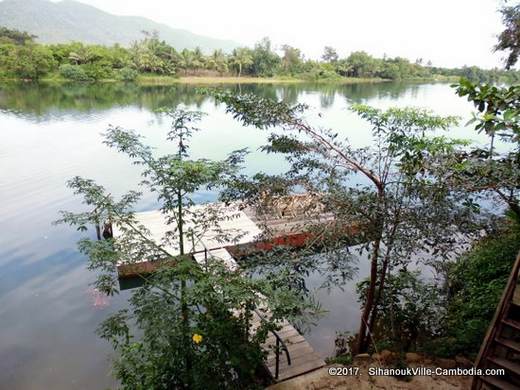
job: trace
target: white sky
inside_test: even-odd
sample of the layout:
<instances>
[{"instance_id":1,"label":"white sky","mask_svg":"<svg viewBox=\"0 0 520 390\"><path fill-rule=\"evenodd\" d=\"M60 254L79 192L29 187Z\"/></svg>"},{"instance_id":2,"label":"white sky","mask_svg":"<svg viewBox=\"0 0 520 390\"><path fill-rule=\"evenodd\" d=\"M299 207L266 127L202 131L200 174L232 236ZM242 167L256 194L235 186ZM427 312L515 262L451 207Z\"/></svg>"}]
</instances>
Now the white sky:
<instances>
[{"instance_id":1,"label":"white sky","mask_svg":"<svg viewBox=\"0 0 520 390\"><path fill-rule=\"evenodd\" d=\"M217 38L231 39L246 45L252 45L264 36L269 36L276 46L286 43L301 48L306 57L317 58L321 55L323 46L328 45L335 47L340 55L345 55L354 50L364 50L373 55L403 56L412 60L419 58L432 61L434 65L448 66L476 65L487 68L501 66L502 53L493 53L492 48L496 41L496 36L502 29L498 8L500 4L499 0L311 0L262 0L253 2L241 0L185 0L181 1L141 0L79 0L114 14L143 16L176 28L184 28L192 32Z\"/></svg>"}]
</instances>

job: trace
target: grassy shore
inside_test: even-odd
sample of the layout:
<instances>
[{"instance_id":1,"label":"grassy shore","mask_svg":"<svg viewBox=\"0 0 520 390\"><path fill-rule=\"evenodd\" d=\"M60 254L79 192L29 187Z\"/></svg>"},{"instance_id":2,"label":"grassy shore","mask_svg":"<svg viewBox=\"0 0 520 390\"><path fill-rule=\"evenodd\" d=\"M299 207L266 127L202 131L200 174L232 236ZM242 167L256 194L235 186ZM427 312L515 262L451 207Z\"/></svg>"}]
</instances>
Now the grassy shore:
<instances>
[{"instance_id":1,"label":"grassy shore","mask_svg":"<svg viewBox=\"0 0 520 390\"><path fill-rule=\"evenodd\" d=\"M353 84L364 83L377 83L394 81L398 80L393 80L378 78L364 78L342 77L327 79L305 79L294 77L274 77L270 78L262 77L253 77L245 76L241 77L219 76L189 76L179 77L155 75L139 75L135 82L139 85L157 85L192 84L196 85L213 84L272 84L305 83ZM399 80L405 82L442 82L457 81L458 77L448 77L436 76L438 77L409 79ZM66 83L71 82L54 73L54 75L40 79L41 82L48 83ZM118 83L122 81L114 79L102 79L91 83ZM0 82L4 82L23 81L18 79L0 79Z\"/></svg>"},{"instance_id":2,"label":"grassy shore","mask_svg":"<svg viewBox=\"0 0 520 390\"><path fill-rule=\"evenodd\" d=\"M144 85L164 85L181 83L186 84L265 84L294 83L306 83L310 82L333 83L343 84L364 83L372 83L388 81L390 80L375 78L340 78L334 79L312 80L301 79L293 77L275 77L271 78L259 77L249 77L245 76L241 77L233 77L225 76L221 77L217 76L192 76L180 77L158 76L146 76L142 75L138 77L137 82Z\"/></svg>"}]
</instances>

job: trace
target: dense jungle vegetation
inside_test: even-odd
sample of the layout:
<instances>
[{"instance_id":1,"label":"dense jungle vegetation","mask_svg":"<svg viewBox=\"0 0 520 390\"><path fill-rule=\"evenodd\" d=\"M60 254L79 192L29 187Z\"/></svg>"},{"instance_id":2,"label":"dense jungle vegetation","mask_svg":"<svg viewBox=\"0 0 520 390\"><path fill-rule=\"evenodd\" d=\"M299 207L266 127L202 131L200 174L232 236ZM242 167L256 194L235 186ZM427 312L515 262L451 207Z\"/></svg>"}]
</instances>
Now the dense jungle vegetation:
<instances>
[{"instance_id":1,"label":"dense jungle vegetation","mask_svg":"<svg viewBox=\"0 0 520 390\"><path fill-rule=\"evenodd\" d=\"M347 58L340 58L334 48L325 46L322 58L318 61L305 58L299 49L285 44L276 51L267 37L251 48L241 47L228 54L219 49L207 55L199 49L178 51L161 39L157 33L144 32L143 40L133 43L129 48L118 45L111 46L87 45L79 42L48 45L39 44L34 41L35 37L23 32L0 27L0 78L32 80L44 79L63 79L75 81L115 80L134 81L139 76L209 76L216 77L227 76L272 77L317 80L339 81L351 78L397 80L445 79L463 77L480 82L500 82L511 83L520 80L520 75L517 71L496 69L486 70L473 66L452 69L433 66L430 61L420 58L413 61L399 57L376 58L363 51L352 52Z\"/></svg>"}]
</instances>

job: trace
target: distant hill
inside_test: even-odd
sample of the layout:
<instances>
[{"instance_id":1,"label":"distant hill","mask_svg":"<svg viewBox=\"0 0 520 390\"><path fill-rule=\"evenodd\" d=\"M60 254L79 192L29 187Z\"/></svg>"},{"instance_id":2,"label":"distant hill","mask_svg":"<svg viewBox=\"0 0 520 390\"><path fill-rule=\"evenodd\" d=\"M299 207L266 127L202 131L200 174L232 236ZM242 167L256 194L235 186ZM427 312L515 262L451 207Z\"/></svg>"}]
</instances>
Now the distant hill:
<instances>
[{"instance_id":1,"label":"distant hill","mask_svg":"<svg viewBox=\"0 0 520 390\"><path fill-rule=\"evenodd\" d=\"M26 31L37 36L37 41L45 43L58 43L76 41L87 43L110 45L117 43L127 46L132 42L143 37L141 31L158 31L161 38L177 49L200 47L203 51L208 52L214 49L221 49L228 52L239 45L235 42L202 36L180 29L175 29L142 17L126 16L119 16L107 13L96 8L76 1L66 0L56 3L46 0L5 0L0 2L0 26Z\"/></svg>"}]
</instances>

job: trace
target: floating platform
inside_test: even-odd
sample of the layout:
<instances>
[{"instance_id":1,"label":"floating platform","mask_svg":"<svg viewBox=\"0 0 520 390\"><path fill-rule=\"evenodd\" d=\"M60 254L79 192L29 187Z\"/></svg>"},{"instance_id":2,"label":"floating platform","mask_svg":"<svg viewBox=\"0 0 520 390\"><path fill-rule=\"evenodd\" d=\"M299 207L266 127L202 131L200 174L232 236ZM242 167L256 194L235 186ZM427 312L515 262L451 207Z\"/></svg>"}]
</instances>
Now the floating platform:
<instances>
[{"instance_id":1,"label":"floating platform","mask_svg":"<svg viewBox=\"0 0 520 390\"><path fill-rule=\"evenodd\" d=\"M208 258L215 258L221 260L227 268L234 271L240 267L235 259L253 252L263 250L268 250L281 245L295 247L303 246L312 237L312 233L305 230L305 225L313 225L317 223L327 223L333 220L332 215L321 215L310 220L306 217L280 218L260 219L252 209L242 209L235 205L227 206L226 214L230 217L219 221L219 229L206 232L201 236L197 242L184 242L185 247L190 254L199 264L204 265ZM275 381L283 381L318 369L326 365L325 361L314 351L312 347L298 331L288 322L284 320L279 331L270 333L264 345L267 355L265 366ZM169 228L164 215L157 210L134 214L137 221L149 230L151 238L159 243ZM135 277L141 274L149 274L163 265L175 265L175 259L166 261L142 262L129 264L120 262L117 267L119 277L123 279ZM216 232L216 230L233 231L238 238L227 241L222 241ZM252 330L257 328L262 320L260 313L255 313L251 326ZM180 253L178 248L172 247L164 247L174 256ZM288 355L284 351L279 353L277 366L276 349L284 346ZM118 237L119 231L114 225L114 237Z\"/></svg>"},{"instance_id":2,"label":"floating platform","mask_svg":"<svg viewBox=\"0 0 520 390\"><path fill-rule=\"evenodd\" d=\"M337 236L337 240L348 240L358 235L362 228L359 224L353 223L349 225L337 227L332 213L322 213L315 215L301 215L288 217L260 214L254 209L249 207L245 208L234 205L209 204L205 206L196 206L197 208L202 207L214 208L218 206L224 209L224 214L229 217L218 221L219 230L237 233L237 238L233 240L223 241L215 232L210 230L202 235L197 242L193 243L188 240L184 241L185 252L189 253L194 256L218 249L226 249L234 259L243 258L255 253L271 250L276 247L303 248L316 238L316 232L311 228L319 226L324 230L334 231ZM159 210L135 213L136 220L150 231L151 238L159 242L168 229L165 217ZM117 268L119 278L133 278L139 275L148 274L165 265L173 264L174 260L150 262L146 261L135 263L118 263ZM179 254L178 248L165 247L173 256ZM114 226L114 237L118 236L118 228Z\"/></svg>"}]
</instances>

